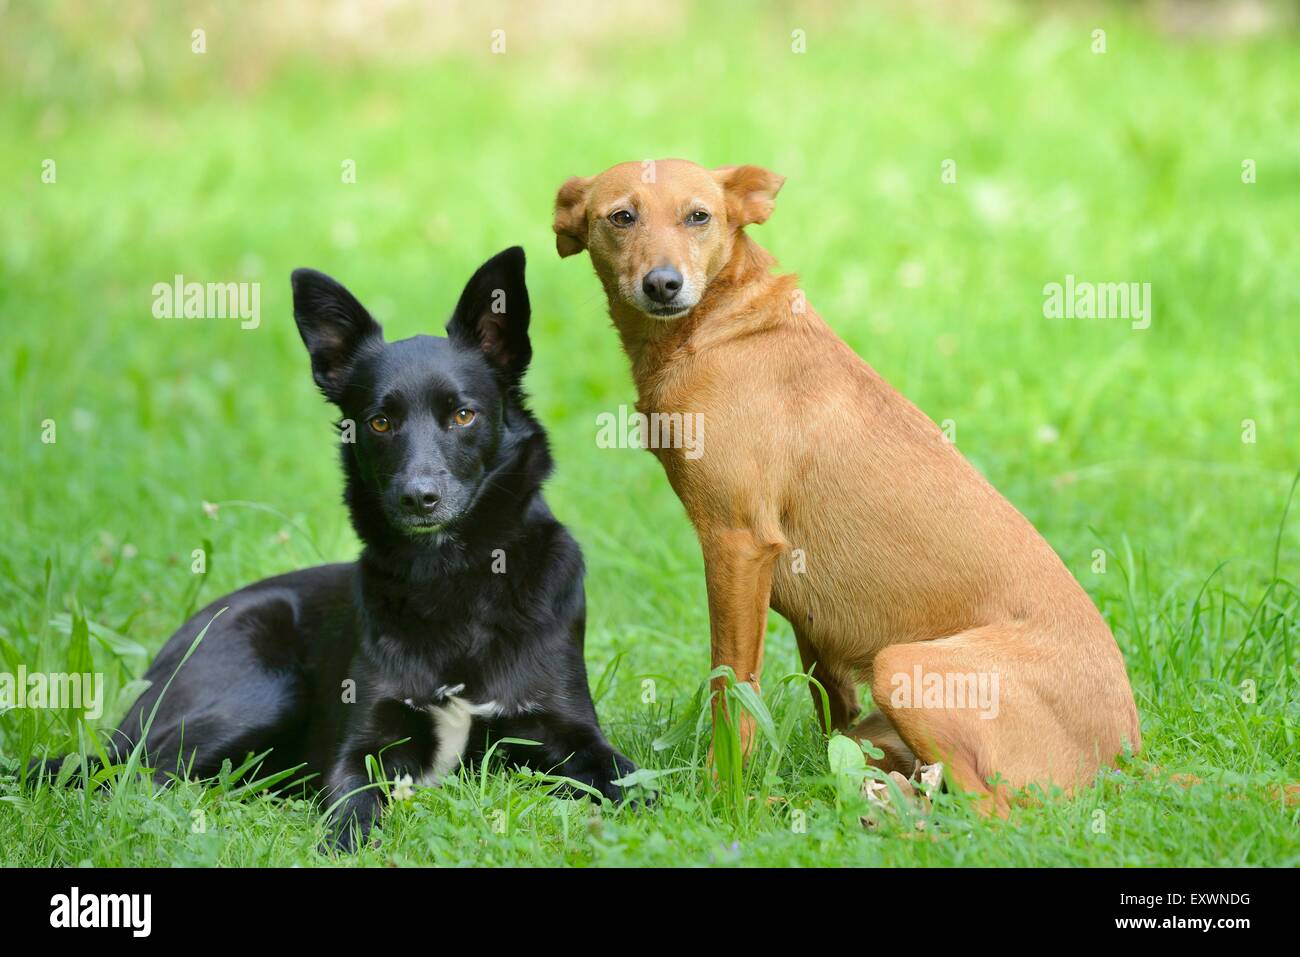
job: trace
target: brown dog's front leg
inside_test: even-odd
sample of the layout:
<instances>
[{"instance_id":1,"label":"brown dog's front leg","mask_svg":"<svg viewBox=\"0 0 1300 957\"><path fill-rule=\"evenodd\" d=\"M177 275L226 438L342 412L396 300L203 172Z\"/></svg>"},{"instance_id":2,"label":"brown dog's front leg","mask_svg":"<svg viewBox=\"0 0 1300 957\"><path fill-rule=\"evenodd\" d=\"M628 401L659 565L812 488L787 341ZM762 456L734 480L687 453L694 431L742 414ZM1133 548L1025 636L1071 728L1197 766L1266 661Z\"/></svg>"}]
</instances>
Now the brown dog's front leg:
<instances>
[{"instance_id":1,"label":"brown dog's front leg","mask_svg":"<svg viewBox=\"0 0 1300 957\"><path fill-rule=\"evenodd\" d=\"M780 550L779 544L763 542L749 529L708 529L700 532L705 565L711 632L712 667L731 666L738 681L748 682L758 691L764 651L764 641L774 562ZM754 721L748 714L741 714L740 729L742 749L748 754L754 733ZM725 679L714 679L713 688L719 691L725 686ZM719 696L715 701L714 720L718 719Z\"/></svg>"}]
</instances>

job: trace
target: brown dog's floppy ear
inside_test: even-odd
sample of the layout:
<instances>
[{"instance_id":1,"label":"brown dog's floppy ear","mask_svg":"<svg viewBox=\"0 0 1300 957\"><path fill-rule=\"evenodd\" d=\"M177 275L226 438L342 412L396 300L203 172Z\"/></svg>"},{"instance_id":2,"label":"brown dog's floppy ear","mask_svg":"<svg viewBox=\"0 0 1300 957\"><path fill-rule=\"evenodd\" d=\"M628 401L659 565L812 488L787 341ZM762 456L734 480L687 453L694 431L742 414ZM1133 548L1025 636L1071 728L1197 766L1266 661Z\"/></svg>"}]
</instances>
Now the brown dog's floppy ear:
<instances>
[{"instance_id":1,"label":"brown dog's floppy ear","mask_svg":"<svg viewBox=\"0 0 1300 957\"><path fill-rule=\"evenodd\" d=\"M728 218L737 228L765 222L773 210L775 198L784 182L784 177L757 166L744 165L714 169L713 174L725 191L727 199Z\"/></svg>"},{"instance_id":2,"label":"brown dog's floppy ear","mask_svg":"<svg viewBox=\"0 0 1300 957\"><path fill-rule=\"evenodd\" d=\"M560 257L567 257L580 252L586 248L587 222L586 199L593 178L572 177L563 184L557 193L552 230L556 233L556 248Z\"/></svg>"}]
</instances>

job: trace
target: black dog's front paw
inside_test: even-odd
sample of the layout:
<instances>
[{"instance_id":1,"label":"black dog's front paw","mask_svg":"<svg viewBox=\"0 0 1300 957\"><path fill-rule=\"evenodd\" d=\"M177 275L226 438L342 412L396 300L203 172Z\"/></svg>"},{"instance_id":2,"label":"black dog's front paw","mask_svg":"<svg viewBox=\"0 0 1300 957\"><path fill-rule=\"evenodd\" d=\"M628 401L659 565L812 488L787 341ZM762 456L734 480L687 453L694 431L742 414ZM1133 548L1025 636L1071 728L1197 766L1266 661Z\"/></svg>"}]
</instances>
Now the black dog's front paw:
<instances>
[{"instance_id":1,"label":"black dog's front paw","mask_svg":"<svg viewBox=\"0 0 1300 957\"><path fill-rule=\"evenodd\" d=\"M355 853L356 843L353 831L336 832L329 832L317 847L318 853L325 856L336 855L349 855Z\"/></svg>"},{"instance_id":2,"label":"black dog's front paw","mask_svg":"<svg viewBox=\"0 0 1300 957\"><path fill-rule=\"evenodd\" d=\"M612 756L610 774L605 777L597 776L593 784L607 800L633 808L653 805L658 797L658 792L648 786L636 783L634 776L639 769L633 762L621 754L616 752Z\"/></svg>"},{"instance_id":3,"label":"black dog's front paw","mask_svg":"<svg viewBox=\"0 0 1300 957\"><path fill-rule=\"evenodd\" d=\"M331 815L325 836L318 847L321 854L352 854L367 841L379 812L379 803L371 795L357 797L347 802Z\"/></svg>"},{"instance_id":4,"label":"black dog's front paw","mask_svg":"<svg viewBox=\"0 0 1300 957\"><path fill-rule=\"evenodd\" d=\"M368 828L363 831L360 827L354 824L353 826L343 827L332 826L318 846L318 852L324 855L349 855L353 854L368 841L372 846L376 847L380 844L377 838L372 839Z\"/></svg>"}]
</instances>

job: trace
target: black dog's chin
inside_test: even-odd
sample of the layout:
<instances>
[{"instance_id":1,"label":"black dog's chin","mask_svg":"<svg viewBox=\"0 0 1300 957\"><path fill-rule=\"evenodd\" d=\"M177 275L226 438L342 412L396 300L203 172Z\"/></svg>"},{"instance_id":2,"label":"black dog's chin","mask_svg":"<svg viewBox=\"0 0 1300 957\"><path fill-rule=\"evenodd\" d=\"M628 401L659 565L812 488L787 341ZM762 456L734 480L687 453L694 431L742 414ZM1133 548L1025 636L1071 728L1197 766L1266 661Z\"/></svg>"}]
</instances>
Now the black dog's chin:
<instances>
[{"instance_id":1,"label":"black dog's chin","mask_svg":"<svg viewBox=\"0 0 1300 957\"><path fill-rule=\"evenodd\" d=\"M455 518L450 517L424 520L419 520L404 518L393 519L391 523L396 531L409 538L416 541L437 539L446 534L451 530Z\"/></svg>"},{"instance_id":2,"label":"black dog's chin","mask_svg":"<svg viewBox=\"0 0 1300 957\"><path fill-rule=\"evenodd\" d=\"M440 509L432 515L423 518L415 517L401 513L387 512L388 523L392 529L404 537L416 541L434 541L451 531L453 525L463 516L458 512L444 514Z\"/></svg>"},{"instance_id":3,"label":"black dog's chin","mask_svg":"<svg viewBox=\"0 0 1300 957\"><path fill-rule=\"evenodd\" d=\"M445 531L448 523L430 522L403 522L399 527L400 531L409 536L417 538L429 535L437 535Z\"/></svg>"}]
</instances>

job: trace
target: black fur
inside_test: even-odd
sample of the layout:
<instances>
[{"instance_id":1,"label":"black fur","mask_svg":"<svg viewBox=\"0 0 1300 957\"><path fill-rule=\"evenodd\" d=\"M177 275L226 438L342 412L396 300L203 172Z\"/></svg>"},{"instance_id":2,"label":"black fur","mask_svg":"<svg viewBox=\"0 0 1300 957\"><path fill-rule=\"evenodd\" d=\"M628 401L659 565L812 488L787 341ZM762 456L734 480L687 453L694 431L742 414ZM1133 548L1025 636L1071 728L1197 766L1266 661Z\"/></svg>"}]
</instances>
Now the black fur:
<instances>
[{"instance_id":1,"label":"black fur","mask_svg":"<svg viewBox=\"0 0 1300 957\"><path fill-rule=\"evenodd\" d=\"M358 562L313 568L261 581L211 603L173 634L145 676L153 684L131 708L109 748L118 761L129 749L174 671L145 744L148 761L161 777L183 766L191 777L212 776L223 763L273 748L259 775L303 765L329 804L343 799L331 821L330 844L349 851L365 838L381 809L381 791L368 785L366 755L379 755L387 779L429 773L441 742L431 708L495 702L495 711L473 717L462 760L478 760L491 740L510 736L540 742L540 746L500 746L508 760L579 780L613 801L624 796L614 781L635 768L604 739L589 692L583 655L585 606L581 550L545 504L539 489L553 467L544 432L524 406L520 382L531 355L523 251L515 246L487 261L470 280L447 328L448 338L420 336L388 344L363 306L334 280L308 269L293 272L294 310L318 387L343 413L343 461L346 502L364 549ZM199 631L223 608L189 661L176 670ZM370 426L378 415L388 422L386 432Z\"/></svg>"}]
</instances>

